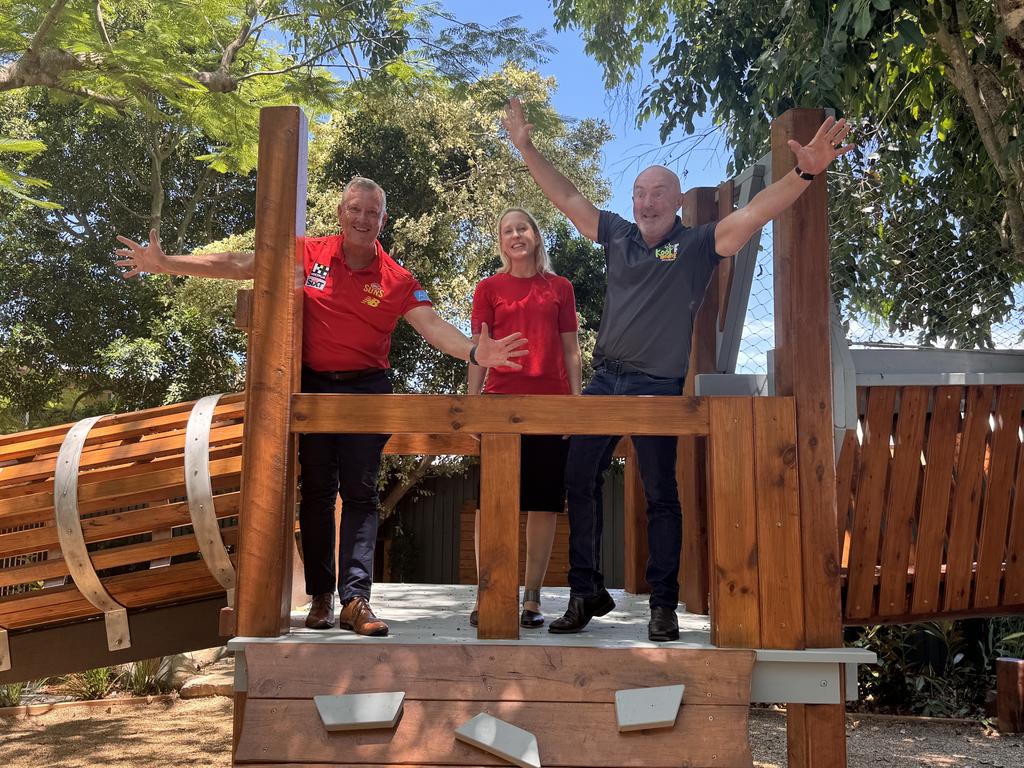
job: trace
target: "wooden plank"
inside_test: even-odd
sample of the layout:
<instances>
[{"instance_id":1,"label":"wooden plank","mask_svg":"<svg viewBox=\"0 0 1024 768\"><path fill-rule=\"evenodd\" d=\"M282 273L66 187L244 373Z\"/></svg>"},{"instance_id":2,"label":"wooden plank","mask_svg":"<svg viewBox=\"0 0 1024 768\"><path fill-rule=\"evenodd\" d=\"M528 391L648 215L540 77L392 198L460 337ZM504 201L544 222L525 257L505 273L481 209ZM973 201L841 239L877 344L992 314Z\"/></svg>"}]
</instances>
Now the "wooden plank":
<instances>
[{"instance_id":1,"label":"wooden plank","mask_svg":"<svg viewBox=\"0 0 1024 768\"><path fill-rule=\"evenodd\" d=\"M796 418L793 400L789 398L753 397L753 431L756 507L757 555L760 613L760 648L804 648L803 581L800 565L802 561L800 529L799 484L797 473Z\"/></svg>"},{"instance_id":2,"label":"wooden plank","mask_svg":"<svg viewBox=\"0 0 1024 768\"><path fill-rule=\"evenodd\" d=\"M646 568L648 557L647 516L647 502L639 470L639 462L632 440L627 437L619 442L626 444L626 455L624 471L623 500L624 515L623 526L624 572L624 587L626 591L635 594L645 594L651 591L646 579Z\"/></svg>"},{"instance_id":3,"label":"wooden plank","mask_svg":"<svg viewBox=\"0 0 1024 768\"><path fill-rule=\"evenodd\" d=\"M86 518L81 521L85 542L91 543L144 533L156 530L191 524L187 502L174 503ZM43 551L60 545L53 524L41 527L4 534L0 534L0 559L13 556ZM237 515L239 507L239 494L235 492L214 496L215 515L219 520Z\"/></svg>"},{"instance_id":4,"label":"wooden plank","mask_svg":"<svg viewBox=\"0 0 1024 768\"><path fill-rule=\"evenodd\" d=\"M158 569L138 571L105 578L103 584L117 601L131 609L186 602L224 593L223 588L215 581L201 561L193 561ZM83 598L74 585L35 591L0 599L0 627L11 629L26 629L64 623L70 621L99 616L100 612Z\"/></svg>"},{"instance_id":5,"label":"wooden plank","mask_svg":"<svg viewBox=\"0 0 1024 768\"><path fill-rule=\"evenodd\" d=\"M392 395L384 398L374 395L320 394L295 394L292 398L291 430L297 433L377 433L436 433L561 434L570 426L573 434L607 435L614 434L685 435L707 433L707 398L669 398L610 396L591 396L584 398L555 395L504 395L488 397L439 395Z\"/></svg>"},{"instance_id":6,"label":"wooden plank","mask_svg":"<svg viewBox=\"0 0 1024 768\"><path fill-rule=\"evenodd\" d=\"M949 532L943 602L944 610L967 608L970 604L982 494L982 487L993 394L993 387L972 386L967 388L965 404L965 419L957 464L956 487L954 492Z\"/></svg>"},{"instance_id":7,"label":"wooden plank","mask_svg":"<svg viewBox=\"0 0 1024 768\"><path fill-rule=\"evenodd\" d=\"M683 516L683 541L679 575L680 599L686 606L687 611L704 615L708 614L710 583L709 559L707 457L707 437L690 438L680 437L677 451L677 479Z\"/></svg>"},{"instance_id":8,"label":"wooden plank","mask_svg":"<svg viewBox=\"0 0 1024 768\"><path fill-rule=\"evenodd\" d=\"M756 505L753 473L754 462L752 397L732 397L712 399L709 410L710 430L708 445L710 467L709 488L710 503L709 518L710 559L713 576L711 591L712 643L721 647L760 647L760 623Z\"/></svg>"},{"instance_id":9,"label":"wooden plank","mask_svg":"<svg viewBox=\"0 0 1024 768\"><path fill-rule=\"evenodd\" d=\"M1000 603L1002 577L1010 519L1010 508L1020 441L1021 412L1024 407L1024 386L1005 386L999 388L988 468L988 479L981 525L975 580L974 605L978 607L994 607Z\"/></svg>"},{"instance_id":10,"label":"wooden plank","mask_svg":"<svg viewBox=\"0 0 1024 768\"><path fill-rule=\"evenodd\" d=\"M706 704L744 706L748 701L754 654L748 650L666 648L600 648L553 646L495 645L353 645L342 648L320 643L286 643L278 644L252 644L245 648L250 698L310 698L314 696L394 690L405 690L407 698L461 701L490 701L498 698L495 686L502 685L502 701L544 701L574 703L613 703L616 690L684 683L684 705Z\"/></svg>"},{"instance_id":11,"label":"wooden plank","mask_svg":"<svg viewBox=\"0 0 1024 768\"><path fill-rule=\"evenodd\" d=\"M905 387L900 390L900 404L894 436L894 445L884 533L882 537L881 569L879 595L879 612L882 616L903 614L906 610L908 570L917 514L917 503L923 438L931 389L927 387Z\"/></svg>"},{"instance_id":12,"label":"wooden plank","mask_svg":"<svg viewBox=\"0 0 1024 768\"><path fill-rule=\"evenodd\" d=\"M113 466L106 466L78 473L78 486L82 489L91 484L107 482L136 477L149 477L163 470L177 471L183 475L183 461L180 454L149 461L132 462ZM24 501L26 508L39 508L40 501L53 496L53 479L45 479L31 483L9 487L0 491L0 504L5 510L16 506ZM234 444L213 449L209 452L210 461L240 456L242 446Z\"/></svg>"},{"instance_id":13,"label":"wooden plank","mask_svg":"<svg viewBox=\"0 0 1024 768\"><path fill-rule=\"evenodd\" d=\"M385 446L384 453L396 455L450 455L473 456L480 455L480 442L478 436L469 434L396 434L391 437Z\"/></svg>"},{"instance_id":14,"label":"wooden plank","mask_svg":"<svg viewBox=\"0 0 1024 768\"><path fill-rule=\"evenodd\" d=\"M852 539L851 534L855 499L854 482L859 463L859 453L860 449L855 430L846 431L837 466L837 513L841 567L847 568L849 561L849 551Z\"/></svg>"},{"instance_id":15,"label":"wooden plank","mask_svg":"<svg viewBox=\"0 0 1024 768\"><path fill-rule=\"evenodd\" d=\"M1000 658L996 660L997 719L999 730L1003 733L1024 733L1024 660L1013 658Z\"/></svg>"},{"instance_id":16,"label":"wooden plank","mask_svg":"<svg viewBox=\"0 0 1024 768\"><path fill-rule=\"evenodd\" d=\"M845 708L841 705L800 705L788 704L787 709L787 763L790 768L846 768L845 739L846 735Z\"/></svg>"},{"instance_id":17,"label":"wooden plank","mask_svg":"<svg viewBox=\"0 0 1024 768\"><path fill-rule=\"evenodd\" d=\"M890 466L890 440L897 387L874 387L868 390L867 414L865 418L855 515L853 523L847 589L846 613L851 619L862 618L874 614L875 571L879 556L879 547L886 490Z\"/></svg>"},{"instance_id":18,"label":"wooden plank","mask_svg":"<svg viewBox=\"0 0 1024 768\"><path fill-rule=\"evenodd\" d=\"M270 107L261 109L256 210L256 253L252 326L249 336L246 425L242 482L242 506L246 512L242 529L236 609L238 633L249 636L274 636L289 625L289 615L283 608L290 595L290 567L283 556L292 533L296 490L289 468L295 457L295 439L288 431L292 394L300 389L303 285L302 249L305 226L306 174L306 118L298 107Z\"/></svg>"},{"instance_id":19,"label":"wooden plank","mask_svg":"<svg viewBox=\"0 0 1024 768\"><path fill-rule=\"evenodd\" d=\"M1024 485L1024 450L1020 450L1016 472L1014 500L1007 544L1006 566L1003 581L1002 606L1024 606L1024 492L1020 492Z\"/></svg>"},{"instance_id":20,"label":"wooden plank","mask_svg":"<svg viewBox=\"0 0 1024 768\"><path fill-rule=\"evenodd\" d=\"M718 320L717 327L719 331L724 330L728 311L728 307L735 271L735 260L729 257L719 265L717 278L718 296ZM736 193L734 181L730 179L721 183L717 188L717 220L722 220L733 212Z\"/></svg>"},{"instance_id":21,"label":"wooden plank","mask_svg":"<svg viewBox=\"0 0 1024 768\"><path fill-rule=\"evenodd\" d=\"M163 431L184 429L194 401L169 407L106 416L91 430L85 443L86 447L115 440L128 440ZM46 435L36 435L37 431L9 434L7 444L0 447L0 463L58 451L70 424L38 430ZM222 397L218 405L216 418L241 418L245 407L245 392ZM159 410L160 415L148 415Z\"/></svg>"},{"instance_id":22,"label":"wooden plank","mask_svg":"<svg viewBox=\"0 0 1024 768\"><path fill-rule=\"evenodd\" d=\"M960 410L963 391L962 387L936 387L932 399L932 407L925 452L925 471L921 497L919 521L914 562L915 573L912 588L911 611L917 615L936 611L939 607L939 591L953 477L954 454L960 427Z\"/></svg>"},{"instance_id":23,"label":"wooden plank","mask_svg":"<svg viewBox=\"0 0 1024 768\"><path fill-rule=\"evenodd\" d=\"M185 535L98 550L90 553L90 558L96 570L105 569L198 552L199 547L195 536ZM63 558L53 558L42 561L26 564L0 570L0 587L10 586L45 580L68 575L68 568ZM237 539L237 526L223 530L221 535L226 543L234 544Z\"/></svg>"},{"instance_id":24,"label":"wooden plank","mask_svg":"<svg viewBox=\"0 0 1024 768\"><path fill-rule=\"evenodd\" d=\"M477 637L481 639L519 639L518 612L519 581L518 577L520 500L519 496L520 474L520 438L516 435L482 434L481 439L481 469L480 492L481 500L479 584L479 622Z\"/></svg>"},{"instance_id":25,"label":"wooden plank","mask_svg":"<svg viewBox=\"0 0 1024 768\"><path fill-rule=\"evenodd\" d=\"M493 701L482 707L487 713L536 734L544 765L605 767L730 766L748 768L752 765L747 736L747 707L689 706L680 709L675 727L626 733L618 733L613 704L575 704L568 710L564 704L545 702L525 704ZM402 719L395 730L383 733L370 731L327 733L311 699L248 699L245 703L244 723L236 754L237 762L258 761L347 762L376 764L397 763L432 763L442 765L508 765L504 761L453 739L453 730L481 711L478 702L406 701ZM586 739L571 736L586 733ZM570 733L565 729L571 718Z\"/></svg>"},{"instance_id":26,"label":"wooden plank","mask_svg":"<svg viewBox=\"0 0 1024 768\"><path fill-rule=\"evenodd\" d=\"M167 436L159 436L145 440L82 452L79 471L85 472L98 467L136 461L150 461L183 453L185 432L177 432ZM7 486L39 479L52 478L56 459L56 454L51 458L0 468L0 486ZM215 422L210 432L209 444L212 448L240 442L243 428L241 423L220 425Z\"/></svg>"},{"instance_id":27,"label":"wooden plank","mask_svg":"<svg viewBox=\"0 0 1024 768\"><path fill-rule=\"evenodd\" d=\"M835 463L833 430L830 337L830 274L826 174L820 174L794 203L773 221L776 343L775 368L776 394L796 396L801 521L807 647L841 645L839 558L837 543ZM771 129L772 179L781 180L793 167L795 159L786 142L791 139L804 144L811 140L824 118L823 110L791 109L773 121Z\"/></svg>"}]
</instances>

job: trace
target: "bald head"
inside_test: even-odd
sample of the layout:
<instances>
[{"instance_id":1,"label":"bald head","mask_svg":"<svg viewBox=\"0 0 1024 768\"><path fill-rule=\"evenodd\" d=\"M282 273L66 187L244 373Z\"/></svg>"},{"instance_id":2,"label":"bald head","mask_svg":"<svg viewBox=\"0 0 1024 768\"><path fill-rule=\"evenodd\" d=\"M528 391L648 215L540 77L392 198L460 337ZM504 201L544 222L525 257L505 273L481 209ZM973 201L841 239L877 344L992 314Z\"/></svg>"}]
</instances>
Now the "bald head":
<instances>
[{"instance_id":1,"label":"bald head","mask_svg":"<svg viewBox=\"0 0 1024 768\"><path fill-rule=\"evenodd\" d=\"M652 165L643 170L637 177L634 183L634 189L639 185L648 186L660 185L678 194L681 194L681 183L679 177L672 171L665 166L657 165Z\"/></svg>"},{"instance_id":2,"label":"bald head","mask_svg":"<svg viewBox=\"0 0 1024 768\"><path fill-rule=\"evenodd\" d=\"M666 167L658 165L647 167L638 175L633 186L633 205L635 221L645 242L652 247L660 244L675 225L676 214L682 203L681 183L678 176Z\"/></svg>"}]
</instances>

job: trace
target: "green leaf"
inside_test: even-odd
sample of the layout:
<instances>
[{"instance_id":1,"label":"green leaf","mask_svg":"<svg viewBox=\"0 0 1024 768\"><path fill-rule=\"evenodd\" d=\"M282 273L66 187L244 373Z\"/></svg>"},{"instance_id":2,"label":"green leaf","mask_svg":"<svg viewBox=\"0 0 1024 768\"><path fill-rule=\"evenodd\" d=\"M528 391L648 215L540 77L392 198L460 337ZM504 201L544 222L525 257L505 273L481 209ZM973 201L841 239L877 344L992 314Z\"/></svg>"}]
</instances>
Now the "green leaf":
<instances>
[{"instance_id":1,"label":"green leaf","mask_svg":"<svg viewBox=\"0 0 1024 768\"><path fill-rule=\"evenodd\" d=\"M855 21L854 32L857 38L864 39L871 28L871 16L870 7L866 4L860 7Z\"/></svg>"}]
</instances>

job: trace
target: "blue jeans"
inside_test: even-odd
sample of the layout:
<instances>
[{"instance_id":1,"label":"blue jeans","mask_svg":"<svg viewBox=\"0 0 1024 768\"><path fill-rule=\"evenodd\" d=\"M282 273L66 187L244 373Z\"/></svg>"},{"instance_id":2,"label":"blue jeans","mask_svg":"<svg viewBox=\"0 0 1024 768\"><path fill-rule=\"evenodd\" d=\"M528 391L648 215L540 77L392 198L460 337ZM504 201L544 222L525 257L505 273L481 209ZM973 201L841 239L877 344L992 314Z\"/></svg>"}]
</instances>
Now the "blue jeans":
<instances>
[{"instance_id":1,"label":"blue jeans","mask_svg":"<svg viewBox=\"0 0 1024 768\"><path fill-rule=\"evenodd\" d=\"M675 609L678 604L678 574L682 541L682 519L676 479L677 438L662 436L634 436L633 441L636 451L647 504L649 556L645 575L651 588L650 605ZM622 436L573 436L570 441L566 470L569 524L569 580L572 596L589 597L605 588L600 561L602 526L602 492L605 471L609 468L615 447ZM683 384L683 378L661 378L638 372L613 373L600 367L584 391L583 395L643 395L680 396Z\"/></svg>"},{"instance_id":2,"label":"blue jeans","mask_svg":"<svg viewBox=\"0 0 1024 768\"><path fill-rule=\"evenodd\" d=\"M299 452L301 499L299 516L306 590L309 595L333 592L337 586L342 604L357 596L369 600L373 577L374 556L378 525L378 504L377 479L383 449L390 436L385 434L301 434L299 442ZM305 392L367 394L390 394L392 390L389 373L383 370L356 381L336 383L304 367L301 388ZM335 574L335 503L339 493L343 503L338 551L339 574Z\"/></svg>"}]
</instances>

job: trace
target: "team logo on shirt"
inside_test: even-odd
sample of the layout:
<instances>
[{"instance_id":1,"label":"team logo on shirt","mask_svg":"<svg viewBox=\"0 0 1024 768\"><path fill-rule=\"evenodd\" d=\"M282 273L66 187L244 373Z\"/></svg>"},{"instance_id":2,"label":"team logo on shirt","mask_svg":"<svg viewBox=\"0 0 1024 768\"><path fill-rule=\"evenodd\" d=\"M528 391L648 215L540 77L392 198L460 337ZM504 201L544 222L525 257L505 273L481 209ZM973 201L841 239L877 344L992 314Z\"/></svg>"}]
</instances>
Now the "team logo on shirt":
<instances>
[{"instance_id":1,"label":"team logo on shirt","mask_svg":"<svg viewBox=\"0 0 1024 768\"><path fill-rule=\"evenodd\" d=\"M380 299L370 296L365 296L361 303L367 305L371 307L378 307L380 304Z\"/></svg>"},{"instance_id":2,"label":"team logo on shirt","mask_svg":"<svg viewBox=\"0 0 1024 768\"><path fill-rule=\"evenodd\" d=\"M319 263L315 263L312 268L308 277L305 283L306 287L318 290L322 290L325 288L327 279L330 269L329 265Z\"/></svg>"},{"instance_id":3,"label":"team logo on shirt","mask_svg":"<svg viewBox=\"0 0 1024 768\"><path fill-rule=\"evenodd\" d=\"M655 255L658 260L662 262L672 262L676 260L678 253L678 243L673 243L664 245L656 249Z\"/></svg>"},{"instance_id":4,"label":"team logo on shirt","mask_svg":"<svg viewBox=\"0 0 1024 768\"><path fill-rule=\"evenodd\" d=\"M383 288L377 282L363 285L363 291L379 299L384 297L384 293Z\"/></svg>"}]
</instances>

